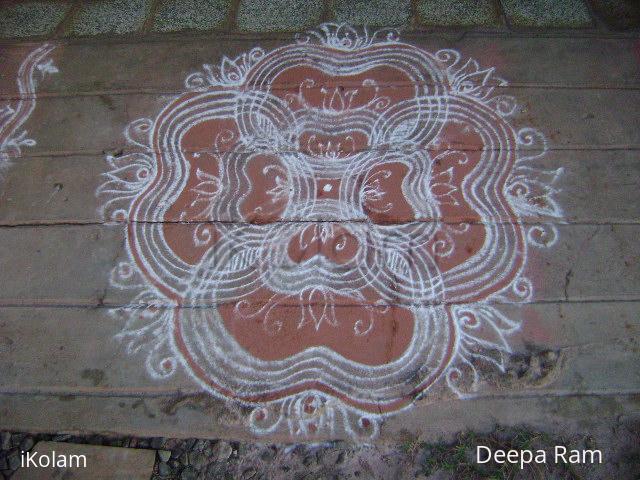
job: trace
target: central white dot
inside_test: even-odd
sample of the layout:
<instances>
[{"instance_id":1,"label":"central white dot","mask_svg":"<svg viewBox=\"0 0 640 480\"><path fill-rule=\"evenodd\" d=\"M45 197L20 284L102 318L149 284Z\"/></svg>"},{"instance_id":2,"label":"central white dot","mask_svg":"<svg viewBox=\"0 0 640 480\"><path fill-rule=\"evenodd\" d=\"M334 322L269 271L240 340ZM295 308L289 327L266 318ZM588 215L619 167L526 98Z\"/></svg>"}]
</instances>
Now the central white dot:
<instances>
[{"instance_id":1,"label":"central white dot","mask_svg":"<svg viewBox=\"0 0 640 480\"><path fill-rule=\"evenodd\" d=\"M330 184L325 184L323 187L323 191L326 192L330 192L332 189L332 185Z\"/></svg>"}]
</instances>

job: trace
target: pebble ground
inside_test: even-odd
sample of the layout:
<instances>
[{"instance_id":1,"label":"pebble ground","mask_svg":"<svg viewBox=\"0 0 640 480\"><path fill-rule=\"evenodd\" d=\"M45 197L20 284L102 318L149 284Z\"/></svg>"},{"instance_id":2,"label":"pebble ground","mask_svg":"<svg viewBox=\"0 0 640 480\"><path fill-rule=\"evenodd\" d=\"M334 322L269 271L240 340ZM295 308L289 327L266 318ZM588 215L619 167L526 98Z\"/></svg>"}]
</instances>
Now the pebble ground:
<instances>
[{"instance_id":1,"label":"pebble ground","mask_svg":"<svg viewBox=\"0 0 640 480\"><path fill-rule=\"evenodd\" d=\"M0 4L0 38L23 38L36 37L59 38L92 36L153 35L180 32L214 32L219 31L245 33L299 31L322 22L332 21L373 26L394 26L410 31L421 31L446 28L499 31L535 31L540 29L579 30L590 32L640 30L640 3L636 0L345 0L206 0L202 1L152 0L66 0L32 1L8 0Z\"/></svg>"}]
</instances>

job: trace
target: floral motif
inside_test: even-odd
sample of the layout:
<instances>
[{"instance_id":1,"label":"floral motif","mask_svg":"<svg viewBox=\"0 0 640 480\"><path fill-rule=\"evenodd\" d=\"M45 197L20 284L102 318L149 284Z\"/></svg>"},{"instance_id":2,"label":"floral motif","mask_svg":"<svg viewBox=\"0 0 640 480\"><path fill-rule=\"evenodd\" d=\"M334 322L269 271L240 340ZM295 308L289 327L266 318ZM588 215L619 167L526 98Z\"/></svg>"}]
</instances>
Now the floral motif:
<instances>
[{"instance_id":1,"label":"floral motif","mask_svg":"<svg viewBox=\"0 0 640 480\"><path fill-rule=\"evenodd\" d=\"M524 218L554 220L563 214L553 198L560 171L543 171L535 165L547 149L542 134L530 128L516 130L509 121L517 106L514 98L496 93L506 82L452 49L430 53L403 42L391 30L370 34L345 25L325 24L292 43L267 52L259 48L187 77L188 91L166 106L154 120L142 118L124 132L137 152L107 160L111 169L99 191L107 219L127 222L127 246L131 260L114 271L114 284L141 290L130 308L121 309L127 323L121 335L131 352L147 349L147 368L157 379L172 375L179 363L210 393L251 405L250 426L258 434L286 427L294 435L332 434L339 424L351 435L375 436L382 418L445 386L463 398L479 389L481 362L503 370L511 335L520 323L501 314L494 301L522 302L532 297L532 285L523 275L529 246L550 246L556 230L543 224L525 229ZM190 232L188 236L176 234L177 226Z\"/></svg>"}]
</instances>

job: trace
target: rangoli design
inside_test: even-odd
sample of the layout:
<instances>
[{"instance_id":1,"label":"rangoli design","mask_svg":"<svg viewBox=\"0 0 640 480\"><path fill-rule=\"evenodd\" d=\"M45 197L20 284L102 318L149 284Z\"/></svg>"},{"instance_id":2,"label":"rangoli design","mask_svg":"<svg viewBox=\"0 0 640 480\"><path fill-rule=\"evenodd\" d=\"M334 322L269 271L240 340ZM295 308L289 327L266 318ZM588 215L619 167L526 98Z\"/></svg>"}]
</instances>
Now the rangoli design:
<instances>
[{"instance_id":1,"label":"rangoli design","mask_svg":"<svg viewBox=\"0 0 640 480\"><path fill-rule=\"evenodd\" d=\"M0 178L13 159L21 156L23 147L30 147L36 144L35 140L28 138L26 130L20 130L32 113L36 105L36 97L37 77L59 72L48 56L55 47L49 44L45 44L30 53L21 64L17 76L18 95L16 100L9 100L0 104Z\"/></svg>"},{"instance_id":2,"label":"rangoli design","mask_svg":"<svg viewBox=\"0 0 640 480\"><path fill-rule=\"evenodd\" d=\"M106 219L126 222L126 245L130 261L119 264L111 279L116 286L140 289L132 305L119 311L127 322L121 334L130 352L146 351L146 366L153 378L168 378L181 366L209 393L250 407L249 424L257 435L287 428L292 435L332 434L339 428L356 437L375 437L383 418L411 406L418 399L448 389L463 398L480 389L483 364L503 370L509 337L521 323L500 312L499 303L528 301L533 287L523 274L530 246L549 247L557 238L553 225L526 225L526 218L560 218L562 213L553 198L559 171L544 171L535 165L547 150L543 136L532 128L515 129L509 120L517 108L515 100L498 92L507 83L454 50L425 51L400 41L393 30L370 33L344 25L326 24L271 52L258 48L187 77L185 92L166 105L155 119L139 119L125 129L131 152L106 158L111 168L99 190Z\"/></svg>"}]
</instances>

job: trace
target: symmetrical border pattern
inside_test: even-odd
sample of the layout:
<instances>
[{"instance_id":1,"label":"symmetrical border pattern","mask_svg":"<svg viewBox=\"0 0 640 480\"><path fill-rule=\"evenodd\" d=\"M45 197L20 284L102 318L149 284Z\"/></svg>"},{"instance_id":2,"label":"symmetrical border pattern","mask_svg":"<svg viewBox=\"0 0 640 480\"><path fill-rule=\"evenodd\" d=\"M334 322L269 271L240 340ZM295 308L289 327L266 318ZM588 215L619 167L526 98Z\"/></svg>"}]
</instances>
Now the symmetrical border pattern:
<instances>
[{"instance_id":1,"label":"symmetrical border pattern","mask_svg":"<svg viewBox=\"0 0 640 480\"><path fill-rule=\"evenodd\" d=\"M8 101L1 105L0 110L0 177L11 164L11 160L21 156L23 147L30 147L36 144L35 140L28 138L26 130L19 131L31 115L36 105L37 73L43 77L47 74L57 73L58 69L54 65L52 59L47 57L55 47L49 44L44 44L30 53L21 64L17 76L18 98L14 101Z\"/></svg>"}]
</instances>

